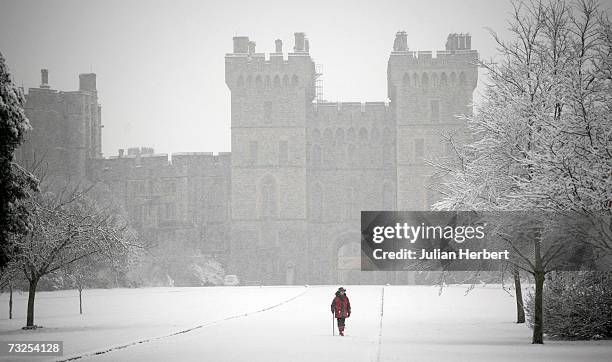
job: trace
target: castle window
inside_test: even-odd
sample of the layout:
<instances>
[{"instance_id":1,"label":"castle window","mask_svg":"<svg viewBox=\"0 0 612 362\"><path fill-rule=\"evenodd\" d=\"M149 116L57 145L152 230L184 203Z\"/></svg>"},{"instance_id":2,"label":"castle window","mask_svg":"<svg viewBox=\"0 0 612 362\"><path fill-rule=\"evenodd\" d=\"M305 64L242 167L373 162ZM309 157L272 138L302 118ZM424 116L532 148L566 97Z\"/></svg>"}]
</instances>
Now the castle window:
<instances>
[{"instance_id":1,"label":"castle window","mask_svg":"<svg viewBox=\"0 0 612 362\"><path fill-rule=\"evenodd\" d=\"M167 220L175 220L176 218L176 208L174 203L166 203L164 209L164 219Z\"/></svg>"},{"instance_id":2,"label":"castle window","mask_svg":"<svg viewBox=\"0 0 612 362\"><path fill-rule=\"evenodd\" d=\"M280 86L280 78L277 74L274 78L274 84L273 84L275 88L279 88Z\"/></svg>"},{"instance_id":3,"label":"castle window","mask_svg":"<svg viewBox=\"0 0 612 362\"><path fill-rule=\"evenodd\" d=\"M163 189L165 194L175 194L176 192L176 184L175 180L168 180L168 179L163 181Z\"/></svg>"},{"instance_id":4,"label":"castle window","mask_svg":"<svg viewBox=\"0 0 612 362\"><path fill-rule=\"evenodd\" d=\"M250 141L249 146L249 158L250 164L254 164L253 165L257 164L258 160L258 142L256 141Z\"/></svg>"},{"instance_id":5,"label":"castle window","mask_svg":"<svg viewBox=\"0 0 612 362\"><path fill-rule=\"evenodd\" d=\"M361 145L362 146L366 146L368 141L368 133L366 129L362 127L359 132L359 141Z\"/></svg>"},{"instance_id":6,"label":"castle window","mask_svg":"<svg viewBox=\"0 0 612 362\"><path fill-rule=\"evenodd\" d=\"M448 81L446 73L442 73L440 80L440 86L442 87L446 87L448 85Z\"/></svg>"},{"instance_id":7,"label":"castle window","mask_svg":"<svg viewBox=\"0 0 612 362\"><path fill-rule=\"evenodd\" d=\"M321 147L317 144L316 144L312 146L312 167L317 168L321 167Z\"/></svg>"},{"instance_id":8,"label":"castle window","mask_svg":"<svg viewBox=\"0 0 612 362\"><path fill-rule=\"evenodd\" d=\"M291 85L293 86L297 86L299 82L298 79L297 75L293 75L291 81Z\"/></svg>"},{"instance_id":9,"label":"castle window","mask_svg":"<svg viewBox=\"0 0 612 362\"><path fill-rule=\"evenodd\" d=\"M384 145L383 143L383 155L382 153L383 160L383 164L387 166L388 166L392 165L394 161L393 148L393 144L389 143L385 143Z\"/></svg>"},{"instance_id":10,"label":"castle window","mask_svg":"<svg viewBox=\"0 0 612 362\"><path fill-rule=\"evenodd\" d=\"M313 188L312 200L311 207L311 216L313 220L320 221L322 216L323 202L323 192L321 187L319 184L315 184Z\"/></svg>"},{"instance_id":11,"label":"castle window","mask_svg":"<svg viewBox=\"0 0 612 362\"><path fill-rule=\"evenodd\" d=\"M358 158L355 145L351 144L348 147L348 156L350 163L351 166L355 166L357 164Z\"/></svg>"},{"instance_id":12,"label":"castle window","mask_svg":"<svg viewBox=\"0 0 612 362\"><path fill-rule=\"evenodd\" d=\"M465 86L466 84L466 76L464 72L460 72L459 79L459 83L461 86Z\"/></svg>"},{"instance_id":13,"label":"castle window","mask_svg":"<svg viewBox=\"0 0 612 362\"><path fill-rule=\"evenodd\" d=\"M244 79L242 75L238 77L237 83L237 87L244 87Z\"/></svg>"},{"instance_id":14,"label":"castle window","mask_svg":"<svg viewBox=\"0 0 612 362\"><path fill-rule=\"evenodd\" d=\"M406 73L405 73L402 80L402 85L405 87L409 87L410 85L410 78L408 74Z\"/></svg>"},{"instance_id":15,"label":"castle window","mask_svg":"<svg viewBox=\"0 0 612 362\"><path fill-rule=\"evenodd\" d=\"M289 77L286 75L284 75L283 78L283 86L287 87L288 85L289 87Z\"/></svg>"},{"instance_id":16,"label":"castle window","mask_svg":"<svg viewBox=\"0 0 612 362\"><path fill-rule=\"evenodd\" d=\"M416 139L415 140L415 156L417 159L421 159L424 155L424 139L420 138Z\"/></svg>"},{"instance_id":17,"label":"castle window","mask_svg":"<svg viewBox=\"0 0 612 362\"><path fill-rule=\"evenodd\" d=\"M272 121L272 102L268 101L267 101L265 102L264 103L264 122L269 123Z\"/></svg>"},{"instance_id":18,"label":"castle window","mask_svg":"<svg viewBox=\"0 0 612 362\"><path fill-rule=\"evenodd\" d=\"M271 81L270 76L266 75L265 80L265 86L266 88L270 88L271 86Z\"/></svg>"},{"instance_id":19,"label":"castle window","mask_svg":"<svg viewBox=\"0 0 612 362\"><path fill-rule=\"evenodd\" d=\"M427 88L429 85L429 77L427 73L423 73L421 81L421 84L423 88Z\"/></svg>"},{"instance_id":20,"label":"castle window","mask_svg":"<svg viewBox=\"0 0 612 362\"><path fill-rule=\"evenodd\" d=\"M439 122L440 118L440 104L439 100L431 100L430 103L430 120L433 122Z\"/></svg>"},{"instance_id":21,"label":"castle window","mask_svg":"<svg viewBox=\"0 0 612 362\"><path fill-rule=\"evenodd\" d=\"M415 74L414 72L413 77L413 81L415 89L417 86L418 88L419 82L419 78L416 72Z\"/></svg>"},{"instance_id":22,"label":"castle window","mask_svg":"<svg viewBox=\"0 0 612 362\"><path fill-rule=\"evenodd\" d=\"M433 73L432 78L432 86L434 87L438 87L439 85L439 81L437 73Z\"/></svg>"},{"instance_id":23,"label":"castle window","mask_svg":"<svg viewBox=\"0 0 612 362\"><path fill-rule=\"evenodd\" d=\"M282 165L287 165L288 163L288 142L285 140L281 140L279 143L279 164Z\"/></svg>"},{"instance_id":24,"label":"castle window","mask_svg":"<svg viewBox=\"0 0 612 362\"><path fill-rule=\"evenodd\" d=\"M261 184L261 216L264 218L273 218L277 217L277 192L276 183L273 177L268 176L264 178Z\"/></svg>"}]
</instances>

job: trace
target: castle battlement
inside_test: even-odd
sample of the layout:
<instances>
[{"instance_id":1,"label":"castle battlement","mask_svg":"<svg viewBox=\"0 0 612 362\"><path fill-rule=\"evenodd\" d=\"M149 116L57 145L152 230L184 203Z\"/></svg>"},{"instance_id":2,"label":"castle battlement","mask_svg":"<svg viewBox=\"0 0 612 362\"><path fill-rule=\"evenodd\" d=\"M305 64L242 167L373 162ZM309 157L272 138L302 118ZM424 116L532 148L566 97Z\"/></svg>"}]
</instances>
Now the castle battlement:
<instances>
[{"instance_id":1,"label":"castle battlement","mask_svg":"<svg viewBox=\"0 0 612 362\"><path fill-rule=\"evenodd\" d=\"M315 113L329 113L331 112L344 113L348 112L353 113L385 113L390 111L389 105L382 101L378 102L321 102L313 104Z\"/></svg>"}]
</instances>

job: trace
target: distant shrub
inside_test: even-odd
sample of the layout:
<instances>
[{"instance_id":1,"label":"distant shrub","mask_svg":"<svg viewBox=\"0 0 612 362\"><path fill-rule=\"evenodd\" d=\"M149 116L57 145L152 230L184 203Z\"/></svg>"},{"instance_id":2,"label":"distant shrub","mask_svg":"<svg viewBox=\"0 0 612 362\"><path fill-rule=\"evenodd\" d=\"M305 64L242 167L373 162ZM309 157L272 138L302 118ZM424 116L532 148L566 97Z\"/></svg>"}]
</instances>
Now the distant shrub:
<instances>
[{"instance_id":1,"label":"distant shrub","mask_svg":"<svg viewBox=\"0 0 612 362\"><path fill-rule=\"evenodd\" d=\"M599 339L612 337L612 272L556 272L548 274L544 287L543 315L544 319L544 333L552 338L576 340L581 339ZM533 328L534 308L534 296L531 292L526 299L526 310L529 324Z\"/></svg>"}]
</instances>

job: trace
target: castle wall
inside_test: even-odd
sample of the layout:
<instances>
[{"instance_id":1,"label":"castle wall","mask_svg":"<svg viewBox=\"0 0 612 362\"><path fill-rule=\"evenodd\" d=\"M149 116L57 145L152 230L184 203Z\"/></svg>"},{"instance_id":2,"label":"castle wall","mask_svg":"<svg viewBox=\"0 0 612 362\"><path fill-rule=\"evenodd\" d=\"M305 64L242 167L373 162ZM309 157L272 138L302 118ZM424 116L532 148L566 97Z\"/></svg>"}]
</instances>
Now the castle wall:
<instances>
[{"instance_id":1,"label":"castle wall","mask_svg":"<svg viewBox=\"0 0 612 362\"><path fill-rule=\"evenodd\" d=\"M231 158L229 153L214 155L210 153L174 153L169 161L168 154L139 154L95 160L93 180L102 182L108 186L113 196L126 210L130 218L131 224L141 235L144 241L157 248L158 253L174 255L192 255L201 254L212 255L226 261L229 237L230 197L230 168Z\"/></svg>"}]
</instances>

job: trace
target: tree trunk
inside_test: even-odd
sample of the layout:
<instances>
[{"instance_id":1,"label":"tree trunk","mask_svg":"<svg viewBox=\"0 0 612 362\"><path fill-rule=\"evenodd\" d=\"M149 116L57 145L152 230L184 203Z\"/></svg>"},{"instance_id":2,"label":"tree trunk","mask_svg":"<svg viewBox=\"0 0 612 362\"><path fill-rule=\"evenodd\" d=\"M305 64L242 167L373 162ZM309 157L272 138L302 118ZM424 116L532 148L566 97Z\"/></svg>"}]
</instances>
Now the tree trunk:
<instances>
[{"instance_id":1,"label":"tree trunk","mask_svg":"<svg viewBox=\"0 0 612 362\"><path fill-rule=\"evenodd\" d=\"M9 284L9 319L12 319L13 301L13 289L11 284Z\"/></svg>"},{"instance_id":2,"label":"tree trunk","mask_svg":"<svg viewBox=\"0 0 612 362\"><path fill-rule=\"evenodd\" d=\"M535 271L534 269L535 285L535 295L534 318L533 334L532 339L532 344L543 344L543 289L545 277L545 273L542 267L542 262L540 250L540 243L537 239L534 243Z\"/></svg>"},{"instance_id":3,"label":"tree trunk","mask_svg":"<svg viewBox=\"0 0 612 362\"><path fill-rule=\"evenodd\" d=\"M82 303L82 292L83 288L80 286L78 287L79 295L79 310L80 314L83 314Z\"/></svg>"},{"instance_id":4,"label":"tree trunk","mask_svg":"<svg viewBox=\"0 0 612 362\"><path fill-rule=\"evenodd\" d=\"M31 280L30 279L29 284L28 304L27 309L27 320L26 327L34 327L34 308L35 296L38 280L39 282L38 278L35 278Z\"/></svg>"},{"instance_id":5,"label":"tree trunk","mask_svg":"<svg viewBox=\"0 0 612 362\"><path fill-rule=\"evenodd\" d=\"M517 323L525 323L525 314L522 293L520 275L518 269L515 268L513 272L514 281L515 287L516 298L517 314Z\"/></svg>"}]
</instances>

